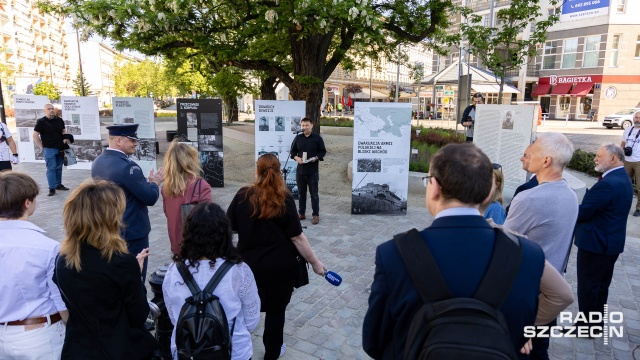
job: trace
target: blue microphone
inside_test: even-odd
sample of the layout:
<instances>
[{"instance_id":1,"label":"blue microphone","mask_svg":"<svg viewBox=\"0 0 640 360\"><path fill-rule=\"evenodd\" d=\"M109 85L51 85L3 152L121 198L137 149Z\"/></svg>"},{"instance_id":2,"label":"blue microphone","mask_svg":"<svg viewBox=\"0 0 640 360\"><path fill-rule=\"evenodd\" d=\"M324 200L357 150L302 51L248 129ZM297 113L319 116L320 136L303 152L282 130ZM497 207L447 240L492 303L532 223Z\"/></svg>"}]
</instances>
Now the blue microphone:
<instances>
[{"instance_id":1,"label":"blue microphone","mask_svg":"<svg viewBox=\"0 0 640 360\"><path fill-rule=\"evenodd\" d=\"M331 284L335 286L339 286L342 282L342 280L341 276L336 273L332 271L327 271L329 270L325 271L325 279Z\"/></svg>"}]
</instances>

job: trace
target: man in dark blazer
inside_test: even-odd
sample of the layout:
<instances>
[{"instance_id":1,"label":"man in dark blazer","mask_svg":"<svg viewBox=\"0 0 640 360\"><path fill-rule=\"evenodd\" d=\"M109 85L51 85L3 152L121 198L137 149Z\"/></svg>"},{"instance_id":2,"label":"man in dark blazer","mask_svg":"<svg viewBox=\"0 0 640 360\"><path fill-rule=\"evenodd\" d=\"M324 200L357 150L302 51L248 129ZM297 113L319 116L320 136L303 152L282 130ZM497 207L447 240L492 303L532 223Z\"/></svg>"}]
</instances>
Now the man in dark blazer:
<instances>
[{"instance_id":1,"label":"man in dark blazer","mask_svg":"<svg viewBox=\"0 0 640 360\"><path fill-rule=\"evenodd\" d=\"M456 297L472 297L489 264L495 239L495 232L478 210L481 204L488 200L491 192L493 171L491 162L485 154L473 144L451 144L442 148L431 160L430 171L425 180L427 209L435 218L431 226L421 231L421 235L432 253L451 293ZM389 240L376 249L376 269L369 299L369 307L363 323L363 348L373 359L402 359L410 325L423 302L408 273L395 243ZM544 255L540 247L532 242L521 239L522 261L509 295L501 308L509 329L514 348L518 353L527 340L523 335L524 327L533 325L537 311L539 287L544 264ZM469 178L477 179L469 183Z\"/></svg>"},{"instance_id":2,"label":"man in dark blazer","mask_svg":"<svg viewBox=\"0 0 640 360\"><path fill-rule=\"evenodd\" d=\"M107 127L109 134L109 146L92 164L91 174L94 179L102 179L112 181L122 188L126 197L126 207L123 217L124 226L123 237L130 253L137 254L149 246L150 221L147 206L153 206L157 201L160 194L160 186L164 177L164 168L159 168L155 173L152 169L147 180L144 176L141 169L133 160L129 159L129 155L134 154L139 140L136 133L139 124L118 124ZM142 275L144 283L147 270L147 259L145 259Z\"/></svg>"},{"instance_id":3,"label":"man in dark blazer","mask_svg":"<svg viewBox=\"0 0 640 360\"><path fill-rule=\"evenodd\" d=\"M575 244L578 248L577 257L577 270L579 311L586 315L590 312L602 313L608 297L608 291L612 278L615 263L619 255L624 249L626 234L627 219L631 208L633 197L633 188L629 177L624 168L624 151L618 146L611 143L601 146L594 159L596 171L602 173L601 179L586 193L580 206L575 232Z\"/></svg>"}]
</instances>

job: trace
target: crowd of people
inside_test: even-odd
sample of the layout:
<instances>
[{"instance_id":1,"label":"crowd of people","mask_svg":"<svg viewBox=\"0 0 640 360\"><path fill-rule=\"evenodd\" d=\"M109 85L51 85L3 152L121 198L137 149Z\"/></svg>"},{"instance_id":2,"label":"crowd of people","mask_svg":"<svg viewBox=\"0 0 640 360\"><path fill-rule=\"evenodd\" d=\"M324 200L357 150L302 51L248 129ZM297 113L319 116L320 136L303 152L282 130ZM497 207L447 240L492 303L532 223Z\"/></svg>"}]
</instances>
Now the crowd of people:
<instances>
[{"instance_id":1,"label":"crowd of people","mask_svg":"<svg viewBox=\"0 0 640 360\"><path fill-rule=\"evenodd\" d=\"M270 152L257 158L255 182L238 190L226 211L213 202L211 186L202 178L196 149L176 141L171 143L162 167L145 177L140 167L128 158L138 145L137 123L108 126L110 146L93 162L91 176L71 192L61 213L65 236L60 243L45 236L44 231L28 220L35 210L39 187L29 175L12 171L0 171L0 273L0 359L151 359L158 344L145 325L149 309L145 286L150 226L148 210L162 195L172 259L161 288L171 323L178 326L196 288L210 290L224 310L230 344L228 358L244 360L253 358L252 335L263 311L265 315L263 338L266 360L278 359L287 350L283 335L287 308L295 288L309 283L299 276L307 261L316 275L325 276L327 269L314 252L301 226L307 199L301 196L299 208L282 180L280 160ZM453 300L464 298L485 303L497 336L483 341L509 358L548 359L549 338L525 337L525 326L556 326L556 317L574 301L573 291L563 277L574 240L577 247L578 311L603 313L616 261L625 248L626 224L634 193L625 146L640 154L631 129L621 145L604 144L593 159L601 178L586 194L581 203L562 175L574 151L573 144L561 133L542 133L529 145L521 159L523 169L533 174L532 179L518 188L510 205L505 210L503 192L505 173L473 144L449 144L433 155L424 181L427 211L436 218L425 230L403 233L376 248L375 271L362 336L364 350L375 359L403 358L447 341L447 328L436 337L422 328L431 322L434 310L445 319L449 311L471 305ZM322 139L313 137L311 122L306 117L290 156L298 162L298 186L310 187L313 223L318 224L317 163L326 153ZM51 155L46 167L50 195L63 186L57 176L57 159ZM172 356L176 359L184 357L179 339L185 338L176 326L171 337ZM595 329L603 324L586 322L573 324ZM462 341L482 341L482 336L472 333ZM51 125L40 125L39 140L43 138ZM640 111L633 127L640 133ZM430 276L415 276L417 268ZM61 131L55 141L65 141ZM232 242L234 232L238 237L237 246ZM304 165L311 170L300 173Z\"/></svg>"}]
</instances>

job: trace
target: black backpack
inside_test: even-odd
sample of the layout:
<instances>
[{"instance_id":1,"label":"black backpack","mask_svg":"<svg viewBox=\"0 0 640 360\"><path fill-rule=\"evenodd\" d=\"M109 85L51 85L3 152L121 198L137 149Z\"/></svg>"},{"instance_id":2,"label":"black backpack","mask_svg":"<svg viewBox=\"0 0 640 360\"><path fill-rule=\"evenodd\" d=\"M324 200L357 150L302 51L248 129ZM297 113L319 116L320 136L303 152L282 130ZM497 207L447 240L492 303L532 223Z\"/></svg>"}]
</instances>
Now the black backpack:
<instances>
[{"instance_id":1,"label":"black backpack","mask_svg":"<svg viewBox=\"0 0 640 360\"><path fill-rule=\"evenodd\" d=\"M488 268L472 298L453 298L433 256L420 233L415 229L395 236L394 240L408 272L424 303L414 317L409 328L407 341L404 347L404 360L431 359L461 359L470 360L503 359L517 359L516 354L505 319L499 309L510 292L521 262L522 252L519 239L496 228L495 244Z\"/></svg>"},{"instance_id":2,"label":"black backpack","mask_svg":"<svg viewBox=\"0 0 640 360\"><path fill-rule=\"evenodd\" d=\"M186 265L181 262L176 262L177 268L192 294L185 302L181 309L176 326L176 343L178 354L178 359L183 360L191 359L196 360L231 360L232 343L231 338L235 324L235 318L230 332L226 314L217 296L213 295L215 288L233 265L233 263L225 261L217 271L203 290L200 289Z\"/></svg>"}]
</instances>

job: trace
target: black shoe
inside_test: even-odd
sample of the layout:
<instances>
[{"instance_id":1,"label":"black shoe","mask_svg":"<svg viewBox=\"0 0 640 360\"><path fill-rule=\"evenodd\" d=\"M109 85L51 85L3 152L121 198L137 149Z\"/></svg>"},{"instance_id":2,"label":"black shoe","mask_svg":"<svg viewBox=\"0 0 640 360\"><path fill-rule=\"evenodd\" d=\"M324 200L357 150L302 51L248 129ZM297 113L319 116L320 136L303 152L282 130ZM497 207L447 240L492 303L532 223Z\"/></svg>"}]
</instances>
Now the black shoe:
<instances>
[{"instance_id":1,"label":"black shoe","mask_svg":"<svg viewBox=\"0 0 640 360\"><path fill-rule=\"evenodd\" d=\"M55 195L55 189L49 189L49 191L48 196L52 196Z\"/></svg>"},{"instance_id":2,"label":"black shoe","mask_svg":"<svg viewBox=\"0 0 640 360\"><path fill-rule=\"evenodd\" d=\"M69 188L64 186L64 185L61 184L57 186L56 189L56 190L60 190L67 191L69 190Z\"/></svg>"},{"instance_id":3,"label":"black shoe","mask_svg":"<svg viewBox=\"0 0 640 360\"><path fill-rule=\"evenodd\" d=\"M640 217L640 210L636 209L634 213L633 214L634 217Z\"/></svg>"}]
</instances>

